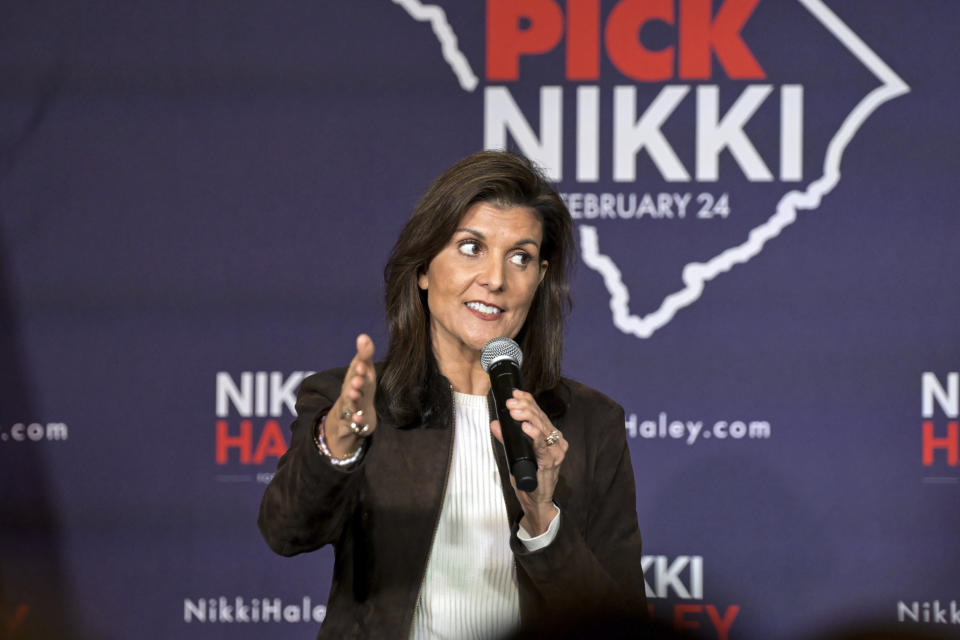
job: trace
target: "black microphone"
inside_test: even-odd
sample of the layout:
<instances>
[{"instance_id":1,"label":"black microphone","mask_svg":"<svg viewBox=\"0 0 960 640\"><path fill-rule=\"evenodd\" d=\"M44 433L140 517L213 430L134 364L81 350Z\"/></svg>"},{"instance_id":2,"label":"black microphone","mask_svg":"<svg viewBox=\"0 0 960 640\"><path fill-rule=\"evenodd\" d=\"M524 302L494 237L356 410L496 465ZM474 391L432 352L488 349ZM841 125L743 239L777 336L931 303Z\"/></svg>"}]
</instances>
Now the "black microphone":
<instances>
[{"instance_id":1,"label":"black microphone","mask_svg":"<svg viewBox=\"0 0 960 640\"><path fill-rule=\"evenodd\" d=\"M497 337L484 344L481 354L481 365L490 377L497 415L501 428L504 446L510 471L518 488L526 492L533 492L537 487L537 472L538 468L531 438L524 433L520 423L512 418L506 406L506 401L513 397L513 389L522 389L520 366L522 362L522 353L515 341L506 337Z\"/></svg>"}]
</instances>

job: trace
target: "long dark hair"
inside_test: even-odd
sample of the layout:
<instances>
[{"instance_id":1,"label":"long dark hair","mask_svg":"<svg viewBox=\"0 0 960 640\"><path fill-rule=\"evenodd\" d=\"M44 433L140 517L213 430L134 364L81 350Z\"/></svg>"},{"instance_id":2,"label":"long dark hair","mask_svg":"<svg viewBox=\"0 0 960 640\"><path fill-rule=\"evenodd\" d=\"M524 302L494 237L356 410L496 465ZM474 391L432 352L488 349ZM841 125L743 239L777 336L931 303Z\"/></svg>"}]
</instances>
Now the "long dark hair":
<instances>
[{"instance_id":1,"label":"long dark hair","mask_svg":"<svg viewBox=\"0 0 960 640\"><path fill-rule=\"evenodd\" d=\"M436 426L448 415L452 399L448 384L440 374L431 348L430 319L425 292L419 289L417 279L449 241L469 208L477 202L488 202L500 208L524 207L534 211L542 222L543 236L539 259L549 261L549 267L532 303L524 325L516 338L524 355L522 372L527 389L534 393L554 388L558 384L561 372L564 322L570 307L568 276L573 256L572 219L563 201L538 168L522 156L508 152L486 151L473 154L457 162L439 177L426 192L398 238L384 272L386 287L386 309L390 342L383 369L379 377L378 412L385 412L397 425L408 426L420 423Z\"/></svg>"}]
</instances>

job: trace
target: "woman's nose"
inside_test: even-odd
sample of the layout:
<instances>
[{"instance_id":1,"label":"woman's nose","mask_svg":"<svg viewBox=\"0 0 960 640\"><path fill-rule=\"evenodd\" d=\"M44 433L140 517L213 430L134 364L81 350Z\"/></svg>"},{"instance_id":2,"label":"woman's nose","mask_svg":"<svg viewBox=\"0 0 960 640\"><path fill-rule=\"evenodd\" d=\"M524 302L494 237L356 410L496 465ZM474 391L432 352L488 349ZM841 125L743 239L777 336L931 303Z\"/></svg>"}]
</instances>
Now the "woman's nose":
<instances>
[{"instance_id":1,"label":"woman's nose","mask_svg":"<svg viewBox=\"0 0 960 640\"><path fill-rule=\"evenodd\" d=\"M490 257L485 260L483 264L479 283L494 291L501 290L504 285L504 266L502 260Z\"/></svg>"}]
</instances>

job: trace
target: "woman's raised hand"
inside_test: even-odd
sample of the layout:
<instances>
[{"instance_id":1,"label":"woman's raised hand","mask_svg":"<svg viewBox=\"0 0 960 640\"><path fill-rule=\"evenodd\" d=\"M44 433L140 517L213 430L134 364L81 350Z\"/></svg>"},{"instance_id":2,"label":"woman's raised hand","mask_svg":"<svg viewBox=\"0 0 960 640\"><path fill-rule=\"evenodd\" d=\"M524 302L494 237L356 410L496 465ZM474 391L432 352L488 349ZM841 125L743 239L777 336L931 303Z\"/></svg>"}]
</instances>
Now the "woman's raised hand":
<instances>
[{"instance_id":1,"label":"woman's raised hand","mask_svg":"<svg viewBox=\"0 0 960 640\"><path fill-rule=\"evenodd\" d=\"M359 334L356 343L356 353L349 366L343 382L340 395L327 416L325 428L325 440L332 454L338 458L347 457L358 448L361 438L369 436L377 427L377 418L374 405L376 385L376 374L373 362L375 348L372 340L367 334Z\"/></svg>"}]
</instances>

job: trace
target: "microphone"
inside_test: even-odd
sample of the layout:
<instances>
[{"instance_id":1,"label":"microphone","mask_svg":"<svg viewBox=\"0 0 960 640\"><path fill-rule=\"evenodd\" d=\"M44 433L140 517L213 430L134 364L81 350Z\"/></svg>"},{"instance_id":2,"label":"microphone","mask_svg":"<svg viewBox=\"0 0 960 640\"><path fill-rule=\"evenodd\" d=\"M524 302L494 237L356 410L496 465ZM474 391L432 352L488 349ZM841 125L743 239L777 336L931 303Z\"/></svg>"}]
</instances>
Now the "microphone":
<instances>
[{"instance_id":1,"label":"microphone","mask_svg":"<svg viewBox=\"0 0 960 640\"><path fill-rule=\"evenodd\" d=\"M537 488L537 473L538 467L531 438L524 433L520 423L511 417L505 403L512 395L514 389L522 389L520 366L522 362L522 353L516 342L506 337L498 337L487 342L481 350L481 363L484 370L490 377L497 417L500 424L509 468L517 487L522 491L531 492Z\"/></svg>"}]
</instances>

